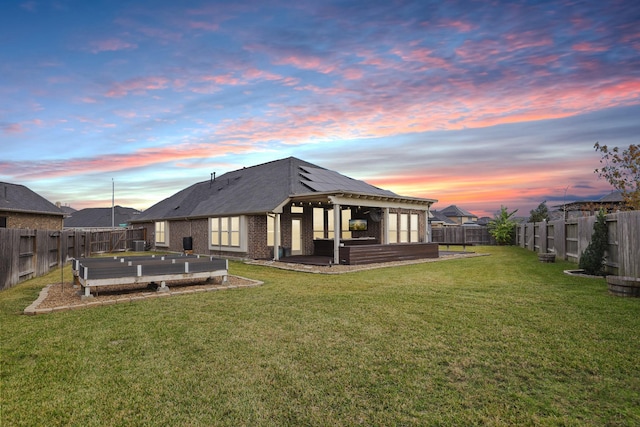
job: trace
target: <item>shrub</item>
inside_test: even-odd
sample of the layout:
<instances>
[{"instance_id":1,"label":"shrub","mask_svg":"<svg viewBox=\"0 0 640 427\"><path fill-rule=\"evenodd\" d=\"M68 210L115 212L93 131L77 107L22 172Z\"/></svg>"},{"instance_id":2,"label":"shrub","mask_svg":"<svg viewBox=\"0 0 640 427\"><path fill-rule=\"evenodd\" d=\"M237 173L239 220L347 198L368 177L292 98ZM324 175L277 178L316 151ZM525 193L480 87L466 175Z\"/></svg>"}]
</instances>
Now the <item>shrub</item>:
<instances>
[{"instance_id":1,"label":"shrub","mask_svg":"<svg viewBox=\"0 0 640 427\"><path fill-rule=\"evenodd\" d=\"M597 216L596 222L594 226L594 230L590 242L580 258L579 264L579 268L583 269L587 274L594 275L604 275L604 260L607 247L608 237L608 231L606 221L606 216L604 210L600 210Z\"/></svg>"}]
</instances>

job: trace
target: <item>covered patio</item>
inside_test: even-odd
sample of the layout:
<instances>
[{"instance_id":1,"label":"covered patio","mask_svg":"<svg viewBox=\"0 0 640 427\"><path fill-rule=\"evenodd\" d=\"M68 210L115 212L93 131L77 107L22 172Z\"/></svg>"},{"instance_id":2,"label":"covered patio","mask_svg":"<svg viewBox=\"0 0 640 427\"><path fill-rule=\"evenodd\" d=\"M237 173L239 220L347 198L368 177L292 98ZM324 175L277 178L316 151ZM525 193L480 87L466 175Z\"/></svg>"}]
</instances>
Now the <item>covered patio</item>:
<instances>
[{"instance_id":1,"label":"covered patio","mask_svg":"<svg viewBox=\"0 0 640 427\"><path fill-rule=\"evenodd\" d=\"M392 192L387 195L361 193L354 191L329 191L294 195L274 213L274 246L280 248L283 240L282 213L287 213L286 221L292 220L292 225L286 227L287 243L291 242L292 251L274 251L274 260L278 261L282 258L291 262L302 261L309 264L324 265L354 265L438 257L438 244L431 242L428 220L430 207L436 200L398 196ZM306 250L293 250L298 240L299 232L300 246ZM295 223L297 216L306 217L306 221Z\"/></svg>"}]
</instances>

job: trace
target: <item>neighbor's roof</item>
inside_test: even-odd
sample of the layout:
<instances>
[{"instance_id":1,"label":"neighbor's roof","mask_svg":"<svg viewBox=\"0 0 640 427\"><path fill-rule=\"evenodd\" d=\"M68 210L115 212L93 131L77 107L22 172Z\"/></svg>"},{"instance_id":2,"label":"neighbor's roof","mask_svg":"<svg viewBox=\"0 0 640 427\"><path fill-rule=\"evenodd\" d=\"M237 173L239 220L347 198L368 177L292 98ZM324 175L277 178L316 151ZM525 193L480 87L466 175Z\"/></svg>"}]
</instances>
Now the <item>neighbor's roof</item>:
<instances>
[{"instance_id":1,"label":"neighbor's roof","mask_svg":"<svg viewBox=\"0 0 640 427\"><path fill-rule=\"evenodd\" d=\"M448 217L477 217L477 216L462 208L460 208L455 205L451 205L439 211L443 214Z\"/></svg>"},{"instance_id":2,"label":"neighbor's roof","mask_svg":"<svg viewBox=\"0 0 640 427\"><path fill-rule=\"evenodd\" d=\"M135 209L119 206L115 206L112 213L112 207L104 208L87 208L72 212L64 219L64 227L73 228L103 228L112 226L112 214L113 216L113 224L116 226L127 223L138 216L141 212Z\"/></svg>"},{"instance_id":3,"label":"neighbor's roof","mask_svg":"<svg viewBox=\"0 0 640 427\"><path fill-rule=\"evenodd\" d=\"M212 180L203 181L184 189L144 211L135 221L145 221L154 220L272 212L292 197L340 192L363 195L399 199L403 197L390 191L378 188L363 181L353 179L294 157L282 159L226 173ZM427 199L406 198L406 200L418 200L429 203L434 201Z\"/></svg>"},{"instance_id":4,"label":"neighbor's roof","mask_svg":"<svg viewBox=\"0 0 640 427\"><path fill-rule=\"evenodd\" d=\"M448 225L458 225L455 221L451 220L448 216L443 215L441 211L431 211L432 219L431 217L430 222L435 223L442 223Z\"/></svg>"},{"instance_id":5,"label":"neighbor's roof","mask_svg":"<svg viewBox=\"0 0 640 427\"><path fill-rule=\"evenodd\" d=\"M38 194L34 192L25 186L21 185L4 182L0 182L0 211L10 211L28 213L34 213L56 215L65 215L57 206Z\"/></svg>"}]
</instances>

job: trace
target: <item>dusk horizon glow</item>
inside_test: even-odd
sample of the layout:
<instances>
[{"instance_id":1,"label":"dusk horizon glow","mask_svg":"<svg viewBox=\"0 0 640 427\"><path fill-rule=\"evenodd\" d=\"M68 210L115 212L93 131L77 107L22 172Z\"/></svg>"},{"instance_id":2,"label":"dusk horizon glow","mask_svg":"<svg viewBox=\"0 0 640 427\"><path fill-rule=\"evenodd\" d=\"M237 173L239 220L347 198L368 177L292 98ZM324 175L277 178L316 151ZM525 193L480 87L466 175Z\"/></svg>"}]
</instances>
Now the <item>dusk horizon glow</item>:
<instances>
[{"instance_id":1,"label":"dusk horizon glow","mask_svg":"<svg viewBox=\"0 0 640 427\"><path fill-rule=\"evenodd\" d=\"M571 201L598 198L614 190L594 173L601 157L594 149L594 142L624 148L640 142L640 3L630 1L526 2L337 1L323 2L246 1L235 3L196 0L187 2L151 1L10 0L0 4L0 181L25 185L49 200L76 209L111 206L113 184L116 204L143 210L191 185L234 170L292 156L405 196L437 199L436 211L454 204L480 216L492 216L503 206L525 217L543 201L550 207Z\"/></svg>"}]
</instances>

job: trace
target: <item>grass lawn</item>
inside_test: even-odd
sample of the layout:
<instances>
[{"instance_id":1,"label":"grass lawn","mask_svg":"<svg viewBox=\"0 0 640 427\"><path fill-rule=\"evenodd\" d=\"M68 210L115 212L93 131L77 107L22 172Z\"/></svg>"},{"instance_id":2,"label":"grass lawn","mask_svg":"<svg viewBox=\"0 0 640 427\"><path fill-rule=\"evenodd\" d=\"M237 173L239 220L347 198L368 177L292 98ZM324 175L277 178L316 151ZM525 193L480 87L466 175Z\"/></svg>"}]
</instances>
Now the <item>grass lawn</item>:
<instances>
[{"instance_id":1,"label":"grass lawn","mask_svg":"<svg viewBox=\"0 0 640 427\"><path fill-rule=\"evenodd\" d=\"M609 296L603 279L587 279L563 275L562 270L576 267L569 263L541 264L534 253L513 247L473 247L491 256L436 262L335 275L301 273L231 262L230 273L264 281L262 287L187 295L35 316L21 315L45 284L59 281L60 271L0 292L1 390L0 425L218 426L566 425L571 426L640 425L640 300Z\"/></svg>"}]
</instances>

